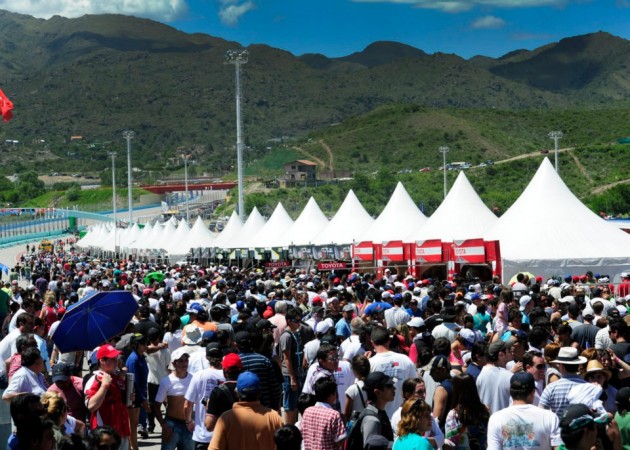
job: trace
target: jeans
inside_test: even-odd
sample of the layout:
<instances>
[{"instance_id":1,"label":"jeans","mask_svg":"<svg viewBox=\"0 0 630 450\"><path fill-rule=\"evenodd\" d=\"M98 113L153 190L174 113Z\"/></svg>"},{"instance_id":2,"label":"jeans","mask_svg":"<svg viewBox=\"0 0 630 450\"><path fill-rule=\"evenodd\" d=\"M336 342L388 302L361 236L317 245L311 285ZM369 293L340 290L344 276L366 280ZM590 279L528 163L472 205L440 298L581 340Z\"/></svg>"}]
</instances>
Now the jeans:
<instances>
[{"instance_id":1,"label":"jeans","mask_svg":"<svg viewBox=\"0 0 630 450\"><path fill-rule=\"evenodd\" d=\"M175 450L176 448L179 450L193 450L194 446L192 438L192 432L188 431L186 424L181 422L175 421L165 417L166 422L173 432L172 440L168 443L162 442L161 446L161 450ZM208 445L206 442L206 450Z\"/></svg>"}]
</instances>

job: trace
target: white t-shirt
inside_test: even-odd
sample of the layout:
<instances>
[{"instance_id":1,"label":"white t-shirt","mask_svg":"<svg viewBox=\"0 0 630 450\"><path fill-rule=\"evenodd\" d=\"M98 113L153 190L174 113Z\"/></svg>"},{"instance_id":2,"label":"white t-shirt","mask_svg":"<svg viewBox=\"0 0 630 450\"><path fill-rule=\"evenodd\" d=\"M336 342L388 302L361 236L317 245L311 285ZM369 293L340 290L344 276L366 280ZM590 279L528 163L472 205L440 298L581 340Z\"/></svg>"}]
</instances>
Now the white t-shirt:
<instances>
[{"instance_id":1,"label":"white t-shirt","mask_svg":"<svg viewBox=\"0 0 630 450\"><path fill-rule=\"evenodd\" d=\"M388 376L396 379L395 387L396 389L394 400L386 405L384 409L387 413L388 417L391 418L393 414L402 404L402 385L404 381L410 378L416 378L417 376L415 365L407 355L397 353L390 351L375 354L370 360L371 372L381 371Z\"/></svg>"},{"instance_id":2,"label":"white t-shirt","mask_svg":"<svg viewBox=\"0 0 630 450\"><path fill-rule=\"evenodd\" d=\"M184 396L186 393L191 382L193 375L189 373L183 378L178 378L173 372L160 380L158 391L155 398L155 402L161 403L165 401L168 396Z\"/></svg>"},{"instance_id":3,"label":"white t-shirt","mask_svg":"<svg viewBox=\"0 0 630 450\"><path fill-rule=\"evenodd\" d=\"M333 374L334 379L337 384L338 398L342 412L344 409L346 399L345 394L348 388L354 383L355 379L354 373L352 372L350 363L346 361L339 361L338 368ZM309 367L305 380L302 392L308 394L314 394L314 384L321 376L316 375L319 364L316 362Z\"/></svg>"},{"instance_id":4,"label":"white t-shirt","mask_svg":"<svg viewBox=\"0 0 630 450\"><path fill-rule=\"evenodd\" d=\"M542 409L530 404L525 405L514 405L492 414L489 420L487 438L487 450L494 450L511 449L515 450L524 449L532 449L551 450L552 447L561 445L562 441L560 437L559 421L557 415L550 411Z\"/></svg>"},{"instance_id":5,"label":"white t-shirt","mask_svg":"<svg viewBox=\"0 0 630 450\"><path fill-rule=\"evenodd\" d=\"M151 354L146 355L146 360L149 370L148 383L155 384L159 384L162 379L168 375L168 366L170 362L170 352L167 347Z\"/></svg>"},{"instance_id":6,"label":"white t-shirt","mask_svg":"<svg viewBox=\"0 0 630 450\"><path fill-rule=\"evenodd\" d=\"M485 365L482 369L476 381L477 388L479 393L480 400L489 408L491 413L496 412L509 406L510 400L510 381L513 374L509 371L503 368L489 365Z\"/></svg>"},{"instance_id":7,"label":"white t-shirt","mask_svg":"<svg viewBox=\"0 0 630 450\"><path fill-rule=\"evenodd\" d=\"M183 330L179 329L174 332L166 332L164 335L163 342L168 344L168 348L171 352L171 353L181 346L182 331Z\"/></svg>"},{"instance_id":8,"label":"white t-shirt","mask_svg":"<svg viewBox=\"0 0 630 450\"><path fill-rule=\"evenodd\" d=\"M353 384L346 389L345 395L347 396L346 401L348 397L353 404L352 411L361 411L368 405L367 394L363 389L364 383L362 380L356 380Z\"/></svg>"},{"instance_id":9,"label":"white t-shirt","mask_svg":"<svg viewBox=\"0 0 630 450\"><path fill-rule=\"evenodd\" d=\"M213 389L221 383L225 381L223 371L218 369L208 368L193 375L185 395L185 399L194 404L194 415L195 427L193 433L193 440L198 442L209 443L212 437L212 432L208 432L204 424L206 407L201 403L204 399L208 400Z\"/></svg>"}]
</instances>

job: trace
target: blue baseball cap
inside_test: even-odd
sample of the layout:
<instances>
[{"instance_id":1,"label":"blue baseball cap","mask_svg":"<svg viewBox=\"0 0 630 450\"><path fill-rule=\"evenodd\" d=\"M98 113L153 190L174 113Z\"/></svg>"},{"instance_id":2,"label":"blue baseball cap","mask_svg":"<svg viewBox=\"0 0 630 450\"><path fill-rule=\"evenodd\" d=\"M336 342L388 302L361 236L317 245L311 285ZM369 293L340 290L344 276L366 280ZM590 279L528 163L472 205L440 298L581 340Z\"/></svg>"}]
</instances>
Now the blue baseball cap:
<instances>
[{"instance_id":1,"label":"blue baseball cap","mask_svg":"<svg viewBox=\"0 0 630 450\"><path fill-rule=\"evenodd\" d=\"M237 381L237 391L239 395L244 398L248 398L254 396L260 392L260 382L258 376L252 372L248 371L245 371L238 376Z\"/></svg>"},{"instance_id":2,"label":"blue baseball cap","mask_svg":"<svg viewBox=\"0 0 630 450\"><path fill-rule=\"evenodd\" d=\"M190 314L191 313L195 314L204 310L203 306L198 303L193 303L187 308L186 312Z\"/></svg>"}]
</instances>

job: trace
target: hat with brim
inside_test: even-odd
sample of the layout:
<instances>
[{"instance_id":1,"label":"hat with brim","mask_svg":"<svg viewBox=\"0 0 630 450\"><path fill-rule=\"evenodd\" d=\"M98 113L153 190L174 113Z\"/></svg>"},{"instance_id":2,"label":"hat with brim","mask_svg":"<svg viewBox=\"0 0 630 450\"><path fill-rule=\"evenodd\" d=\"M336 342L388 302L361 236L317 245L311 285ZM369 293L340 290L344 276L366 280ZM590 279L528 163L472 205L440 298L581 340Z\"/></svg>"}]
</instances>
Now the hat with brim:
<instances>
[{"instance_id":1,"label":"hat with brim","mask_svg":"<svg viewBox=\"0 0 630 450\"><path fill-rule=\"evenodd\" d=\"M577 349L570 347L562 347L559 351L557 358L550 362L554 363L567 364L583 364L587 362L587 358L578 355Z\"/></svg>"},{"instance_id":2,"label":"hat with brim","mask_svg":"<svg viewBox=\"0 0 630 450\"><path fill-rule=\"evenodd\" d=\"M586 381L593 373L603 373L608 381L611 377L612 373L608 370L604 369L603 365L597 360L589 360L587 366L586 371L581 375Z\"/></svg>"}]
</instances>

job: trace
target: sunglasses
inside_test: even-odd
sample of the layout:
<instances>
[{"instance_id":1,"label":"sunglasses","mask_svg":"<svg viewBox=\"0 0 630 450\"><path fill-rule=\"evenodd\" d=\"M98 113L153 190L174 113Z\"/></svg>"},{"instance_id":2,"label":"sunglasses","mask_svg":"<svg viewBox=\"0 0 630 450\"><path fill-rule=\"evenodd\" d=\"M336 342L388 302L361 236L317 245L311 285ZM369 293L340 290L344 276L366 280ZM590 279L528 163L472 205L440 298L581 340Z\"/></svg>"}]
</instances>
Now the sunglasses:
<instances>
[{"instance_id":1,"label":"sunglasses","mask_svg":"<svg viewBox=\"0 0 630 450\"><path fill-rule=\"evenodd\" d=\"M544 364L538 364L533 367L538 370L542 370L546 368L546 365Z\"/></svg>"}]
</instances>

